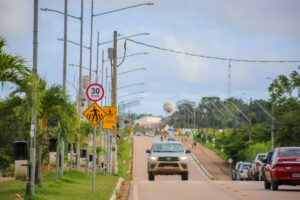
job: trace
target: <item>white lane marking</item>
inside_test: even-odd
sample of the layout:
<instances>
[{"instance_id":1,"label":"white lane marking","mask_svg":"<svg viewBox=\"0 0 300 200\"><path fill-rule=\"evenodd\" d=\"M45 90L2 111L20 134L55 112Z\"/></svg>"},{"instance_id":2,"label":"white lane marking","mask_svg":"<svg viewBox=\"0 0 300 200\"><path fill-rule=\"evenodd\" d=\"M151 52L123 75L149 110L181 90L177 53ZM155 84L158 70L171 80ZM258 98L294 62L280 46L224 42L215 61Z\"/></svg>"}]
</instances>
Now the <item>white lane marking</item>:
<instances>
[{"instance_id":1,"label":"white lane marking","mask_svg":"<svg viewBox=\"0 0 300 200\"><path fill-rule=\"evenodd\" d=\"M137 185L138 184L134 183L133 192L133 200L138 200L138 190Z\"/></svg>"},{"instance_id":2,"label":"white lane marking","mask_svg":"<svg viewBox=\"0 0 300 200\"><path fill-rule=\"evenodd\" d=\"M207 170L197 157L191 152L191 156L193 157L194 161L195 161L199 164L201 168L206 174L206 175L212 179L215 179Z\"/></svg>"},{"instance_id":3,"label":"white lane marking","mask_svg":"<svg viewBox=\"0 0 300 200\"><path fill-rule=\"evenodd\" d=\"M201 170L198 164L197 165L193 158L189 155L190 159L191 161L192 159L192 161L196 167L200 172L202 175L206 180L210 180L204 173L202 169Z\"/></svg>"}]
</instances>

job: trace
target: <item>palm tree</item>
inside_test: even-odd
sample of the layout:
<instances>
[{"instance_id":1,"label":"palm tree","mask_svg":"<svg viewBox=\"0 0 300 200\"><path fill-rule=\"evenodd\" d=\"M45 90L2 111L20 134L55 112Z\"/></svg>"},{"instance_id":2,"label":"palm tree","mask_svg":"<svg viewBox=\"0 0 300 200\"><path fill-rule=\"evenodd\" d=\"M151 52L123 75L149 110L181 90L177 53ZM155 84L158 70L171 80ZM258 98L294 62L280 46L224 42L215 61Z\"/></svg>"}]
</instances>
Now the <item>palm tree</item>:
<instances>
[{"instance_id":1,"label":"palm tree","mask_svg":"<svg viewBox=\"0 0 300 200\"><path fill-rule=\"evenodd\" d=\"M24 91L28 91L30 84L30 80L32 80L32 72L29 68L25 66L25 61L22 57L8 54L4 51L4 46L6 45L6 41L2 38L0 36L0 82L2 82L2 87L4 83L5 82L9 82L13 83L22 88L23 88Z\"/></svg>"}]
</instances>

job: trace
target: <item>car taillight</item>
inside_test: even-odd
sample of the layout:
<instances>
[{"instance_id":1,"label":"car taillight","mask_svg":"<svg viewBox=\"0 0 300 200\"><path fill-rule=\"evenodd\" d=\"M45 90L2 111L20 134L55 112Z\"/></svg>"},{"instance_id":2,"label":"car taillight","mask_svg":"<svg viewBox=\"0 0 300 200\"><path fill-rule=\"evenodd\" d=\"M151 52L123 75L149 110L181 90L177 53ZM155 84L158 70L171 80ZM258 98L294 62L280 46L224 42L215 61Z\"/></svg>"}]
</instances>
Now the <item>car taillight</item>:
<instances>
[{"instance_id":1,"label":"car taillight","mask_svg":"<svg viewBox=\"0 0 300 200\"><path fill-rule=\"evenodd\" d=\"M243 169L241 169L240 173L243 173Z\"/></svg>"},{"instance_id":2,"label":"car taillight","mask_svg":"<svg viewBox=\"0 0 300 200\"><path fill-rule=\"evenodd\" d=\"M259 167L260 165L260 163L258 161L256 164L256 167Z\"/></svg>"}]
</instances>

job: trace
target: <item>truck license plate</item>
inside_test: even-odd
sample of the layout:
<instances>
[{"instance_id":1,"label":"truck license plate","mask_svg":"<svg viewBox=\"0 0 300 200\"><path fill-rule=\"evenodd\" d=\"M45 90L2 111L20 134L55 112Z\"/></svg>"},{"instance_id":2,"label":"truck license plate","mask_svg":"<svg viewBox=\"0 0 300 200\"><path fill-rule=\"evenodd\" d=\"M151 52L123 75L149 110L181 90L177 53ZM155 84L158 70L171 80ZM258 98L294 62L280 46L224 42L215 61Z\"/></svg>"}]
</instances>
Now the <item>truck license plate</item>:
<instances>
[{"instance_id":1,"label":"truck license plate","mask_svg":"<svg viewBox=\"0 0 300 200\"><path fill-rule=\"evenodd\" d=\"M293 173L293 177L296 178L300 178L300 173Z\"/></svg>"}]
</instances>

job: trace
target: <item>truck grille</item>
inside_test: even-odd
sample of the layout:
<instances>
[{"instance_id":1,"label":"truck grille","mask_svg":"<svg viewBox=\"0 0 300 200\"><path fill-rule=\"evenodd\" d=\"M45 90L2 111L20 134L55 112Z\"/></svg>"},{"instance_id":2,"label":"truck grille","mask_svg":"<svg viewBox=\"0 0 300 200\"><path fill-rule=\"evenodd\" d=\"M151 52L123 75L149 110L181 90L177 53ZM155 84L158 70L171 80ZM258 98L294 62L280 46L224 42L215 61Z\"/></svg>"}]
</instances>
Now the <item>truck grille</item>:
<instances>
[{"instance_id":1,"label":"truck grille","mask_svg":"<svg viewBox=\"0 0 300 200\"><path fill-rule=\"evenodd\" d=\"M178 164L176 163L161 163L160 162L159 167L178 167Z\"/></svg>"},{"instance_id":2,"label":"truck grille","mask_svg":"<svg viewBox=\"0 0 300 200\"><path fill-rule=\"evenodd\" d=\"M158 161L179 161L179 158L177 157L160 157L159 156Z\"/></svg>"}]
</instances>

